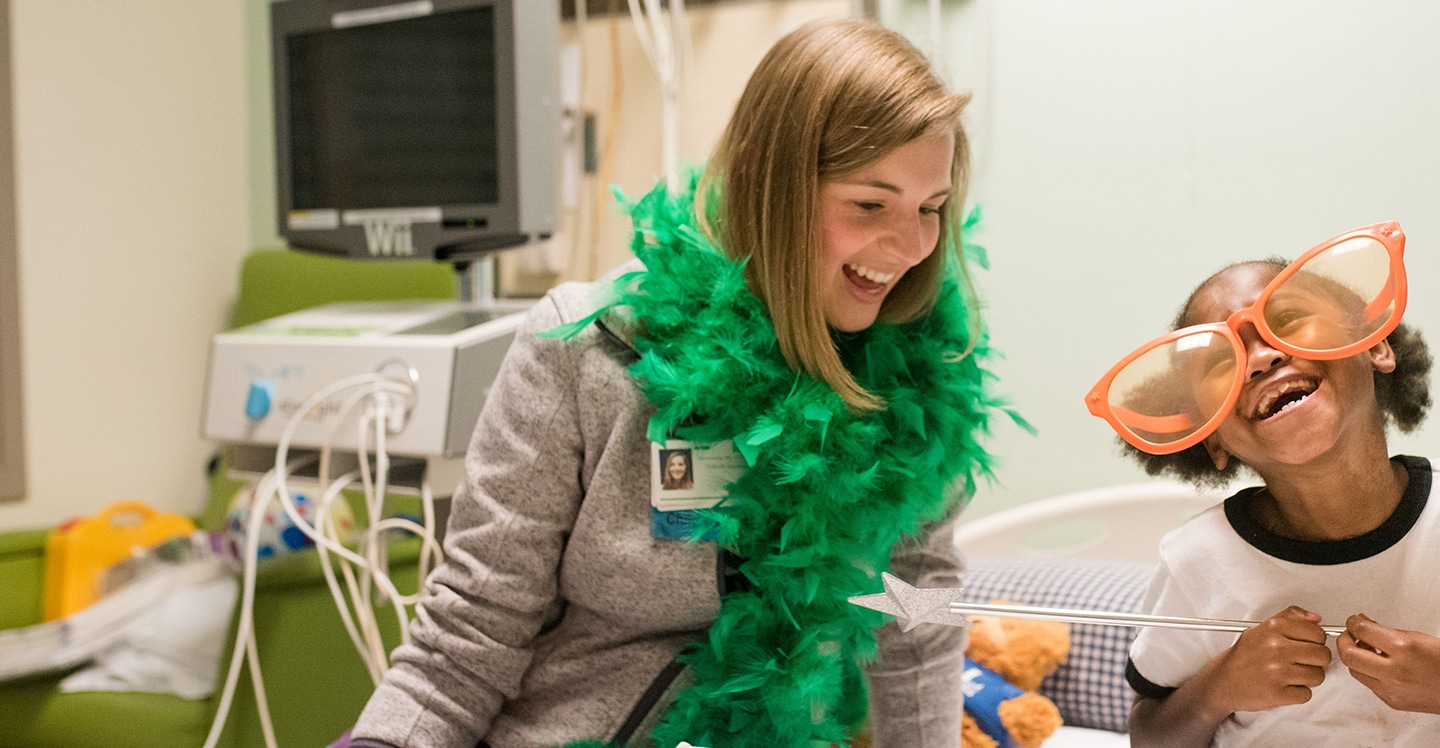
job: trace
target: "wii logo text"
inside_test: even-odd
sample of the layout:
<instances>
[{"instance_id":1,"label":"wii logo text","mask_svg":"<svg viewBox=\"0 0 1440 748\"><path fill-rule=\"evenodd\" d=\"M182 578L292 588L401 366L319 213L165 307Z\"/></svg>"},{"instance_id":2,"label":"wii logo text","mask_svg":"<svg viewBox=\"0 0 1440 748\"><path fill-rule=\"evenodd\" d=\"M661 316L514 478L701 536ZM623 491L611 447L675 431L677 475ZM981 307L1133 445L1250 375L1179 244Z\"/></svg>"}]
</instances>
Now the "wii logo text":
<instances>
[{"instance_id":1,"label":"wii logo text","mask_svg":"<svg viewBox=\"0 0 1440 748\"><path fill-rule=\"evenodd\" d=\"M409 257L415 254L412 235L410 218L370 218L363 221L363 227L368 251L371 256L382 257Z\"/></svg>"}]
</instances>

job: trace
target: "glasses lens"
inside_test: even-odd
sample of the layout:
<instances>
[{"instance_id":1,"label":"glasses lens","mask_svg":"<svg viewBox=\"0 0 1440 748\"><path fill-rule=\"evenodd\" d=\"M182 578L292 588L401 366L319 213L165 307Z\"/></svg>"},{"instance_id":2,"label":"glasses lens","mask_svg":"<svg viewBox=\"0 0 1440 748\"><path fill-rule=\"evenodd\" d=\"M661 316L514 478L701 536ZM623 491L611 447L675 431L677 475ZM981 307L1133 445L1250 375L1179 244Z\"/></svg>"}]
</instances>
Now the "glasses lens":
<instances>
[{"instance_id":1,"label":"glasses lens","mask_svg":"<svg viewBox=\"0 0 1440 748\"><path fill-rule=\"evenodd\" d=\"M1110 408L1122 424L1134 434L1151 443L1161 445L1177 442L1193 434L1220 411L1236 383L1236 354L1227 338L1213 332L1196 332L1149 349L1116 374L1108 393Z\"/></svg>"},{"instance_id":2,"label":"glasses lens","mask_svg":"<svg viewBox=\"0 0 1440 748\"><path fill-rule=\"evenodd\" d=\"M1300 349L1319 352L1339 349L1362 341L1386 325L1395 313L1395 286L1390 271L1389 255L1381 243L1369 237L1356 237L1328 248L1307 261L1275 290L1266 303L1263 313L1267 326L1283 342Z\"/></svg>"}]
</instances>

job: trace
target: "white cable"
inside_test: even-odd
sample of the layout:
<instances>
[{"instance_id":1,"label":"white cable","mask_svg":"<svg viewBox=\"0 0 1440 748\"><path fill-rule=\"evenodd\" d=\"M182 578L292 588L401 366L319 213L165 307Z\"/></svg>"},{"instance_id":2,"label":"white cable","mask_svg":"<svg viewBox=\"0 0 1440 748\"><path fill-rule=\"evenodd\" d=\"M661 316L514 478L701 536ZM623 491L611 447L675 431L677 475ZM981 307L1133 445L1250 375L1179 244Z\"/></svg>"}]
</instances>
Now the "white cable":
<instances>
[{"instance_id":1,"label":"white cable","mask_svg":"<svg viewBox=\"0 0 1440 748\"><path fill-rule=\"evenodd\" d=\"M376 588L394 605L402 641L409 643L407 604L419 599L422 591L402 596L386 572L387 550L383 533L396 528L421 536L420 579L424 578L433 559L437 564L441 553L433 534L433 499L427 481L421 485L424 525L397 518L383 519L383 503L389 478L389 456L386 450L387 434L404 428L406 412L415 395L413 385L376 374L363 374L342 379L317 391L298 408L284 427L276 451L276 465L257 482L251 504L243 553L244 577L240 618L230 666L205 748L213 748L221 734L232 702L243 656L248 662L267 748L276 748L254 635L253 611L260 530L272 498L277 498L291 523L315 543L325 578L348 634L376 684L389 666L369 590ZM291 440L306 415L330 397L355 388L338 413L317 460L322 495L317 499L314 527L301 515L288 491L289 476L296 468L317 458L288 459ZM329 506L358 475L366 492L367 530L360 542L363 556L344 546ZM358 423L357 456L358 467L327 486L331 446L339 426L360 402L371 401ZM377 475L371 481L367 433L374 429ZM340 562L349 597L342 593L331 563ZM356 580L353 567L360 568L360 580Z\"/></svg>"},{"instance_id":2,"label":"white cable","mask_svg":"<svg viewBox=\"0 0 1440 748\"><path fill-rule=\"evenodd\" d=\"M685 12L683 0L671 0L668 14L661 6L661 0L642 0L633 0L627 0L641 46L660 83L661 105L661 147L662 167L670 192L675 193L682 189L679 159L681 84L679 70L680 65L677 47L681 50L688 49L688 22Z\"/></svg>"},{"instance_id":3,"label":"white cable","mask_svg":"<svg viewBox=\"0 0 1440 748\"><path fill-rule=\"evenodd\" d=\"M252 683L262 730L262 735L266 745L271 748L278 746L268 708L268 702L259 668L259 657L255 638L252 630L251 635L246 637L246 656L252 675Z\"/></svg>"},{"instance_id":4,"label":"white cable","mask_svg":"<svg viewBox=\"0 0 1440 748\"><path fill-rule=\"evenodd\" d=\"M670 11L671 25L664 24L663 18L657 21L657 31L664 30L656 36L664 40L663 71L661 75L662 133L662 164L670 194L678 194L683 188L680 175L679 153L680 149L680 97L679 61L675 42L674 19L679 9L672 5ZM658 9L659 0L646 0Z\"/></svg>"},{"instance_id":5,"label":"white cable","mask_svg":"<svg viewBox=\"0 0 1440 748\"><path fill-rule=\"evenodd\" d=\"M378 375L361 375L362 380L349 386L369 384L362 392L351 397L337 414L331 437L352 408L366 395L373 395L372 407L378 405L380 417L368 411L357 425L357 453L360 457L359 471L366 498L368 529L361 545L370 549L363 558L358 556L335 540L319 535L298 512L285 486L280 487L282 503L291 521L320 547L336 551L343 559L361 568L361 579L356 583L349 567L342 565L356 610L361 636L366 646L360 649L362 656L377 663L382 674L385 667L384 647L373 615L372 586L379 588L386 598L393 601L406 599L382 570L387 568L387 546L374 528L381 516L388 479L389 456L385 446L385 436L392 425L398 430L405 423L385 417L392 403L383 393L405 394L407 401L413 397L413 386ZM371 481L367 456L366 426L373 423L377 437L377 481ZM305 413L342 388L337 384L323 389L303 405L299 412ZM299 420L292 419L282 434L277 452L277 463L282 460ZM396 612L402 643L408 643L408 619L403 604L396 604ZM423 540L422 547L437 548L433 535L433 509L431 523L420 533ZM321 454L330 448L328 439ZM395 412L404 413L404 405Z\"/></svg>"},{"instance_id":6,"label":"white cable","mask_svg":"<svg viewBox=\"0 0 1440 748\"><path fill-rule=\"evenodd\" d=\"M648 32L643 13L639 5L639 0L627 0L642 51L653 68L657 67L656 53Z\"/></svg>"},{"instance_id":7,"label":"white cable","mask_svg":"<svg viewBox=\"0 0 1440 748\"><path fill-rule=\"evenodd\" d=\"M438 540L435 539L435 492L431 490L431 478L423 476L420 480L420 518L429 531L420 536L420 556L418 578L423 580L430 577L432 566L438 566L445 561L445 552ZM407 605L418 601L424 585L420 585L413 595L408 595Z\"/></svg>"},{"instance_id":8,"label":"white cable","mask_svg":"<svg viewBox=\"0 0 1440 748\"><path fill-rule=\"evenodd\" d=\"M670 191L673 195L682 189L679 172L679 85L673 23L666 23L666 13L660 8L660 0L645 0L651 28L652 40L656 54L655 65L661 88L662 129L661 138L662 167ZM672 5L669 15L672 19L677 9Z\"/></svg>"},{"instance_id":9,"label":"white cable","mask_svg":"<svg viewBox=\"0 0 1440 748\"><path fill-rule=\"evenodd\" d=\"M381 673L371 658L365 655L367 648L363 641L354 618L351 613L349 601L339 586L328 551L324 546L317 546L317 552L320 558L322 574L330 591L347 633L357 652L361 653L373 680L378 683ZM329 513L329 506L339 495L342 490L356 477L357 473L353 471L338 478L325 489L320 499L316 517L316 524L322 528L333 538L338 534L333 518Z\"/></svg>"},{"instance_id":10,"label":"white cable","mask_svg":"<svg viewBox=\"0 0 1440 748\"><path fill-rule=\"evenodd\" d=\"M579 82L580 99L578 108L583 112L583 106L586 52L585 29L588 22L588 0L575 0L575 20L577 32L577 44L580 51L579 58L580 62L577 71Z\"/></svg>"},{"instance_id":11,"label":"white cable","mask_svg":"<svg viewBox=\"0 0 1440 748\"><path fill-rule=\"evenodd\" d=\"M693 43L688 13L684 0L670 0L671 13L673 34L677 51L676 59L677 73L677 80L682 90L689 81L691 72L694 68Z\"/></svg>"},{"instance_id":12,"label":"white cable","mask_svg":"<svg viewBox=\"0 0 1440 748\"><path fill-rule=\"evenodd\" d=\"M398 602L402 597L384 571L388 566L388 547L378 527L382 520L384 498L388 484L388 472L389 460L385 445L388 422L388 398L374 399L371 407L360 421L357 441L361 444L360 453L365 455L365 434L373 423L376 439L375 451L377 467L374 480L366 490L368 516L367 531L363 542L367 563L361 567L360 602L357 606L362 613L362 620L368 628L367 640L371 647L371 654L380 662L385 661L384 647L373 612L375 603L370 594L372 587L378 587L394 605L402 643L408 643L408 619L403 605ZM362 482L368 474L367 463L362 461L361 468Z\"/></svg>"},{"instance_id":13,"label":"white cable","mask_svg":"<svg viewBox=\"0 0 1440 748\"><path fill-rule=\"evenodd\" d=\"M277 446L276 457L277 469L285 459L295 432L302 421L305 414L336 393L355 386L370 384L381 390L393 389L406 392L407 386L375 374L365 374L341 380L321 390L304 402L282 432ZM313 541L357 565L365 566L366 559L347 548L342 544L318 533L299 513L290 496L286 485L282 483L277 486L283 509L293 524ZM362 477L368 476L368 464L363 451L357 449ZM349 410L341 410L336 415L337 422L343 421ZM329 448L328 442L322 449L322 457ZM350 403L359 402L353 398Z\"/></svg>"},{"instance_id":14,"label":"white cable","mask_svg":"<svg viewBox=\"0 0 1440 748\"><path fill-rule=\"evenodd\" d=\"M316 546L320 557L322 573L353 645L364 661L374 682L378 684L384 670L383 663L376 662L356 623L356 618L352 617L350 600L357 599L358 595L350 565L342 560L341 565L345 572L349 597L340 589L328 551L322 546ZM320 507L317 511L316 524L326 531L332 539L338 536L332 517L328 515L329 506L346 486L350 484L359 473L353 471L334 481L322 496ZM358 609L354 615L361 615Z\"/></svg>"},{"instance_id":15,"label":"white cable","mask_svg":"<svg viewBox=\"0 0 1440 748\"><path fill-rule=\"evenodd\" d=\"M241 661L248 649L248 639L252 636L256 557L258 553L259 533L264 521L264 508L268 503L268 498L278 474L274 471L268 471L257 484L247 524L240 614L234 649L214 721L203 748L213 748L219 738L232 702L241 666ZM291 470L303 463L303 459L288 464L278 477L283 480ZM258 682L261 676L257 669L251 668L251 678ZM275 748L274 743L267 743L268 748Z\"/></svg>"},{"instance_id":16,"label":"white cable","mask_svg":"<svg viewBox=\"0 0 1440 748\"><path fill-rule=\"evenodd\" d=\"M362 549L380 547L379 553L369 549L358 563L348 551L341 557L359 566L362 572L360 580L356 581L349 566L342 565L359 625L359 631L363 646L358 647L362 657L371 663L372 676L382 675L385 668L384 646L373 613L373 602L370 595L371 585L378 586L388 599L394 600L403 598L382 569L386 568L385 545L373 528L381 516L388 472L388 454L384 448L384 434L391 423L386 415L389 399L382 394L386 391L407 393L408 385L396 385L392 380L378 381L365 392L374 395L372 406L380 405L380 416L376 418L373 406L357 424L357 454L361 455L359 470L365 492L367 513L367 534L362 542ZM339 546L338 541L316 535L290 501L287 490L281 495L293 523L316 540L317 547ZM363 456L369 453L366 435L371 425L380 436L376 456L381 478L378 482L371 482L368 461ZM408 642L408 620L402 604L396 611L403 642ZM360 398L352 397L337 415L337 423L343 420ZM288 449L288 437L282 436L281 449ZM423 535L428 536L433 545L433 535L427 531Z\"/></svg>"}]
</instances>

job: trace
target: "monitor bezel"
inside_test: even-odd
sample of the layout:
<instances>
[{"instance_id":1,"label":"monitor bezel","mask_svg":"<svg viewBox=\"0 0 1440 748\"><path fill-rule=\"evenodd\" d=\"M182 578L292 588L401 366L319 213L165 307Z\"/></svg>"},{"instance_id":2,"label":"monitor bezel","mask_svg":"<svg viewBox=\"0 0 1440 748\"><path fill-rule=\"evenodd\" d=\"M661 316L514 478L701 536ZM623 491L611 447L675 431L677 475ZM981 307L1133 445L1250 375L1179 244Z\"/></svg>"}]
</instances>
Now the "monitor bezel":
<instances>
[{"instance_id":1,"label":"monitor bezel","mask_svg":"<svg viewBox=\"0 0 1440 748\"><path fill-rule=\"evenodd\" d=\"M519 77L529 76L531 86L545 85L547 61L553 73L558 55L558 8L548 14L536 8L552 4L530 0L284 0L271 4L272 87L274 106L278 232L293 249L356 259L428 259L461 262L548 236L554 231L553 182L548 187L529 174L554 172L554 156L543 152L559 141L559 126L553 103L556 97L540 90L538 100L521 101ZM302 228L292 217L294 207L287 40L295 35L336 30L336 19L368 14L380 19L367 25L377 25L416 17L483 7L494 9L498 201L491 203L470 203L359 209L352 206L322 206L314 228ZM387 254L368 237L364 217L387 215L406 220L412 254ZM553 127L553 142L546 144L545 127ZM427 214L423 220L413 220L419 211ZM438 221L432 221L433 210L438 208Z\"/></svg>"}]
</instances>

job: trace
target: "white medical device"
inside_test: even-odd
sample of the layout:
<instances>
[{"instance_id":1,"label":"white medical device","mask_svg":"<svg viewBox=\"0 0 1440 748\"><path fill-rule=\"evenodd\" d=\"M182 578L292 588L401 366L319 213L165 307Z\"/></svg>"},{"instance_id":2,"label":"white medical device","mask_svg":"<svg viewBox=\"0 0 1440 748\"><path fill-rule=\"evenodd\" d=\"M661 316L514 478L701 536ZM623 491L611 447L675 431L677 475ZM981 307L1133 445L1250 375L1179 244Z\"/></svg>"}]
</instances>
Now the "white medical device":
<instances>
[{"instance_id":1,"label":"white medical device","mask_svg":"<svg viewBox=\"0 0 1440 748\"><path fill-rule=\"evenodd\" d=\"M309 397L329 384L360 373L376 373L412 389L412 398L397 398L387 450L394 461L392 487L415 487L416 470L425 469L440 495L448 495L455 483L443 483L463 456L490 385L531 301L494 301L484 304L418 301L337 303L292 313L214 336L212 343L203 434L226 445L233 470L261 473L274 466L275 449L290 419ZM357 451L357 410L343 408L343 392L309 408L289 437L290 451L297 454L327 445L341 455Z\"/></svg>"}]
</instances>

